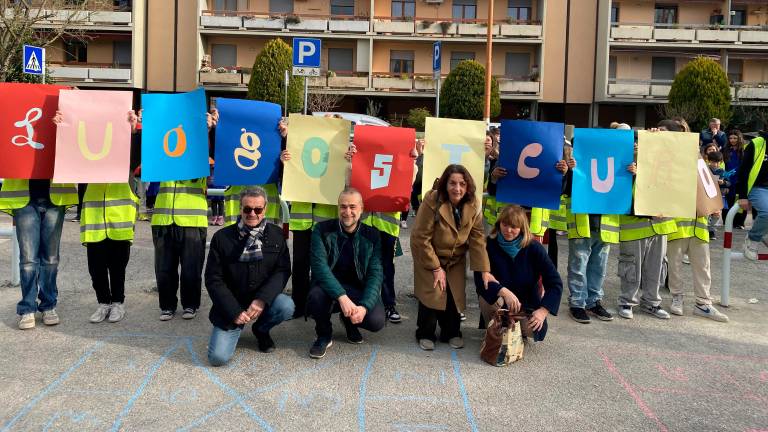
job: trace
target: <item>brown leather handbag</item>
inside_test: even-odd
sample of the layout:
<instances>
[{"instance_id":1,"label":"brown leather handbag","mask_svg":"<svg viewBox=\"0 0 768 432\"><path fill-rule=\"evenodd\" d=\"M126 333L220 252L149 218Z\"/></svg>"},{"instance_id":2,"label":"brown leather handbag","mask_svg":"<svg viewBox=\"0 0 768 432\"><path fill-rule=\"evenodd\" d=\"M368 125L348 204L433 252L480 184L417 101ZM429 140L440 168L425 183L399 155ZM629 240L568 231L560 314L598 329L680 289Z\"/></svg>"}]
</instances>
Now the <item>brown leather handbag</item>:
<instances>
[{"instance_id":1,"label":"brown leather handbag","mask_svg":"<svg viewBox=\"0 0 768 432\"><path fill-rule=\"evenodd\" d=\"M523 336L530 336L530 331L528 327L528 317L525 313L519 314L515 314L504 308L499 308L495 313L488 326L480 349L480 355L482 360L492 365L499 367L503 367L522 359L524 349Z\"/></svg>"}]
</instances>

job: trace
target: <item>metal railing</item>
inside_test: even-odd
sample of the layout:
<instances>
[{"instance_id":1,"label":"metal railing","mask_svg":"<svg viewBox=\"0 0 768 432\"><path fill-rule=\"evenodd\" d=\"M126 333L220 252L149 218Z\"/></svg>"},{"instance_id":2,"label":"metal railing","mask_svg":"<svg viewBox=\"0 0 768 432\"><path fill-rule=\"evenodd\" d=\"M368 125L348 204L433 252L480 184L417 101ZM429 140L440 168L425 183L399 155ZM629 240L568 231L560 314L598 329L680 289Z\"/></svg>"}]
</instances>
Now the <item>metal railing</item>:
<instances>
[{"instance_id":1,"label":"metal railing","mask_svg":"<svg viewBox=\"0 0 768 432\"><path fill-rule=\"evenodd\" d=\"M723 254L722 283L720 304L728 308L730 301L731 262L735 259L744 259L743 252L732 252L733 232L733 221L735 216L741 208L736 201L727 214L724 225ZM768 254L758 254L758 261L764 261L768 260Z\"/></svg>"}]
</instances>

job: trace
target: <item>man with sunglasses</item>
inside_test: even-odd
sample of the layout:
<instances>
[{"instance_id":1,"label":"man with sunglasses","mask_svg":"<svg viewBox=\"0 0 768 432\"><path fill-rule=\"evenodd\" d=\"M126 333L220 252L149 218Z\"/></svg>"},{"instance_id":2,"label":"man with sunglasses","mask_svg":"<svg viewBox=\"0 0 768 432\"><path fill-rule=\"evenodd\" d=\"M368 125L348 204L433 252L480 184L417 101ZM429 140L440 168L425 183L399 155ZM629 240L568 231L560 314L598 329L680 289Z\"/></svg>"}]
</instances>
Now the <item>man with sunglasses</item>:
<instances>
[{"instance_id":1,"label":"man with sunglasses","mask_svg":"<svg viewBox=\"0 0 768 432\"><path fill-rule=\"evenodd\" d=\"M242 330L249 323L253 323L252 330L257 340L259 350L266 353L274 351L275 345L269 333L272 328L293 316L294 304L290 297L282 293L291 274L290 254L281 228L266 221L265 216L269 204L266 192L261 187L248 187L240 192L240 216L237 223L219 230L212 238L205 273L205 284L212 301L209 318L213 326L208 349L208 360L214 366L224 365L233 355Z\"/></svg>"}]
</instances>

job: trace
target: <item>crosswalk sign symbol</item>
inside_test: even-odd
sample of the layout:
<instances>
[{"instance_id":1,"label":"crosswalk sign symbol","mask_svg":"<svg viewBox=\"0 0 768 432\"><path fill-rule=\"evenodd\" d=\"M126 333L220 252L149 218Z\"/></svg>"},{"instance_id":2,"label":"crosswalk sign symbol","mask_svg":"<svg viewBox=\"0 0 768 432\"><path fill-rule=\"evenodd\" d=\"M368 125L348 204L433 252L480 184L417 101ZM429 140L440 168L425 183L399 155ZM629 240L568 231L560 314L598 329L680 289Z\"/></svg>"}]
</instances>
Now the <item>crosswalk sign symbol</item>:
<instances>
[{"instance_id":1,"label":"crosswalk sign symbol","mask_svg":"<svg viewBox=\"0 0 768 432\"><path fill-rule=\"evenodd\" d=\"M44 48L27 45L24 45L23 54L24 73L36 75L43 75L45 64L45 55Z\"/></svg>"}]
</instances>

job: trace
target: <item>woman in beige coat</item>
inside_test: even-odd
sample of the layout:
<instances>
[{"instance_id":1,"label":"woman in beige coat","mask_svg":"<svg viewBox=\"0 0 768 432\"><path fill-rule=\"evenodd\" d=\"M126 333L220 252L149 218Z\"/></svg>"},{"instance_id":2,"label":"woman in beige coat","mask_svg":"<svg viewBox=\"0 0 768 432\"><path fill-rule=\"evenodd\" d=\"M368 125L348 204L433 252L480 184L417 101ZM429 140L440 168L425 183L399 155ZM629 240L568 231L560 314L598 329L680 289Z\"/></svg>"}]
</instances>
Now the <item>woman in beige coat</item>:
<instances>
[{"instance_id":1,"label":"woman in beige coat","mask_svg":"<svg viewBox=\"0 0 768 432\"><path fill-rule=\"evenodd\" d=\"M463 165L449 165L444 171L438 182L436 189L427 193L419 209L411 235L411 248L414 266L414 290L419 302L416 336L422 349L427 350L434 349L436 327L439 321L441 330L440 341L449 343L453 348L463 348L463 341L460 329L460 311L464 310L466 301L465 286L466 274L465 255L469 250L471 270L481 272L484 283L495 280L490 273L490 265L488 260L480 204L475 195L476 188L474 180Z\"/></svg>"}]
</instances>

